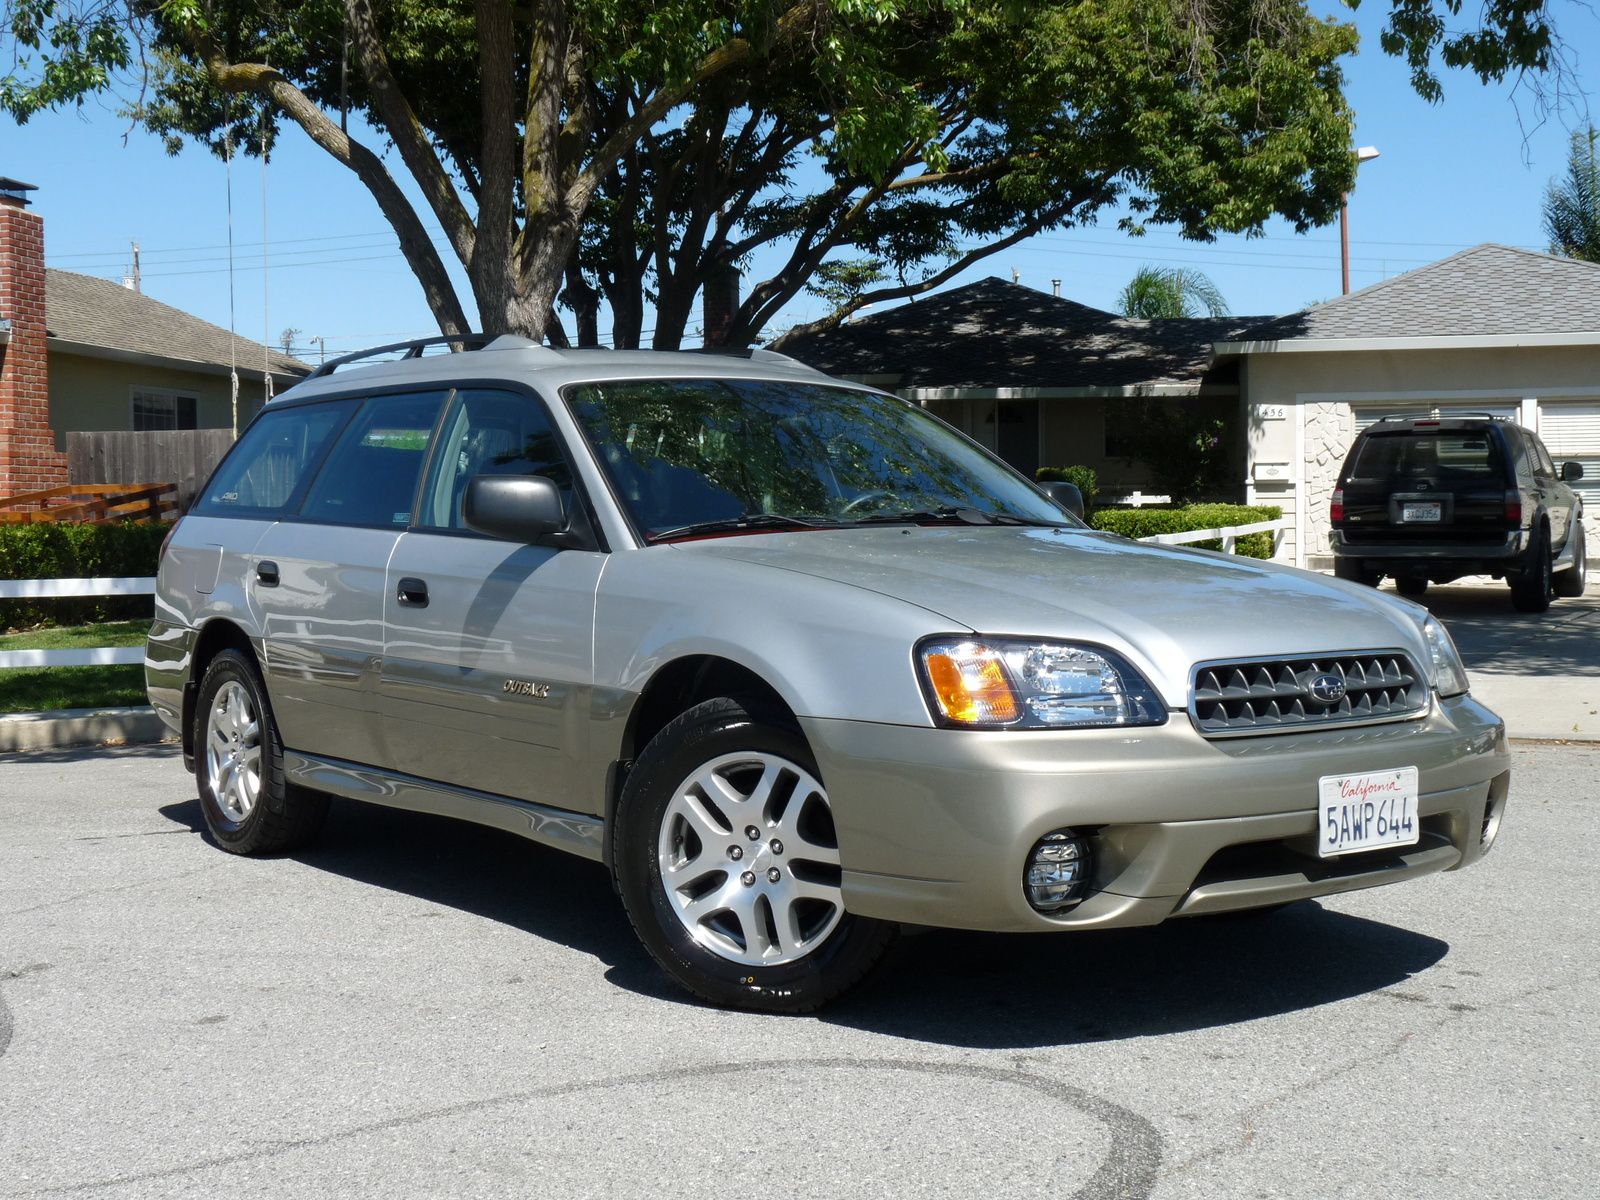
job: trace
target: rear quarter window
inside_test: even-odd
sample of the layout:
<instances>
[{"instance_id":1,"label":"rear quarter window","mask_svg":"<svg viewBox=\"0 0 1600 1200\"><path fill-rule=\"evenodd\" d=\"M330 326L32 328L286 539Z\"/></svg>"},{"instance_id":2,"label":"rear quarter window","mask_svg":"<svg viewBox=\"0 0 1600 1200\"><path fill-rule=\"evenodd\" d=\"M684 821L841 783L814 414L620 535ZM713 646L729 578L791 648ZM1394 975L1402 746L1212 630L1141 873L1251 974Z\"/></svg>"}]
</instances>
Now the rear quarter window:
<instances>
[{"instance_id":1,"label":"rear quarter window","mask_svg":"<svg viewBox=\"0 0 1600 1200\"><path fill-rule=\"evenodd\" d=\"M356 400L266 410L245 431L214 474L205 491L191 510L197 515L265 519L274 519L294 510L300 492L336 434L356 407Z\"/></svg>"}]
</instances>

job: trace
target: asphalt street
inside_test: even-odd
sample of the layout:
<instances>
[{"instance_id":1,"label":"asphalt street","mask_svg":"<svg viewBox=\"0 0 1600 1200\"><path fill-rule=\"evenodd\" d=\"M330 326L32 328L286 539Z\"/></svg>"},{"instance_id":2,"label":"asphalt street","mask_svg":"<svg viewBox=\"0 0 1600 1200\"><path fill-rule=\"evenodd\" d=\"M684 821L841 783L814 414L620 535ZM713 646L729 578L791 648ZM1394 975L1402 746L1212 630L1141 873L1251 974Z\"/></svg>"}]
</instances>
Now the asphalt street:
<instances>
[{"instance_id":1,"label":"asphalt street","mask_svg":"<svg viewBox=\"0 0 1600 1200\"><path fill-rule=\"evenodd\" d=\"M1493 854L1471 870L1246 918L1176 922L1157 929L1041 938L929 933L905 938L871 986L813 1018L753 1016L704 1008L674 991L637 946L600 868L485 829L342 803L317 847L288 859L240 860L207 843L191 784L171 747L37 754L0 761L0 1195L168 1196L1023 1197L1593 1197L1600 1174L1600 872L1600 748L1519 746L1507 825Z\"/></svg>"}]
</instances>

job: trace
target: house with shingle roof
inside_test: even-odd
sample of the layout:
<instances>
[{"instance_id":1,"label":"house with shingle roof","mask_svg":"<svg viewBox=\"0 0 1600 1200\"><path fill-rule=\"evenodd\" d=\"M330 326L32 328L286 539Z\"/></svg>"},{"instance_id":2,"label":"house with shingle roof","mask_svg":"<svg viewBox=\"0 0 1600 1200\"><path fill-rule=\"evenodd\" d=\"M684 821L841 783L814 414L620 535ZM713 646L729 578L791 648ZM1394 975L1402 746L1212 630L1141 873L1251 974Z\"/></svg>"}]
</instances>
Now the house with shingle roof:
<instances>
[{"instance_id":1,"label":"house with shingle roof","mask_svg":"<svg viewBox=\"0 0 1600 1200\"><path fill-rule=\"evenodd\" d=\"M1241 407L1238 363L1217 361L1211 345L1235 339L1266 317L1146 320L1127 318L994 277L861 318L828 331L794 335L778 344L781 350L820 370L890 390L923 405L1029 475L1040 466L1084 465L1095 469L1108 493L1148 486L1148 473L1125 447L1138 400L1189 405L1234 421Z\"/></svg>"},{"instance_id":2,"label":"house with shingle roof","mask_svg":"<svg viewBox=\"0 0 1600 1200\"><path fill-rule=\"evenodd\" d=\"M1486 243L1299 313L1264 322L1238 336L1217 340L1216 364L1234 364L1239 374L1247 445L1247 496L1252 502L1280 504L1298 520L1292 551L1302 566L1328 566L1328 506L1344 458L1357 431L1384 415L1398 412L1483 411L1534 428L1556 459L1581 462L1586 476L1578 486L1592 525L1600 511L1600 265Z\"/></svg>"},{"instance_id":3,"label":"house with shingle roof","mask_svg":"<svg viewBox=\"0 0 1600 1200\"><path fill-rule=\"evenodd\" d=\"M311 371L306 364L110 280L44 268L43 220L30 207L31 185L0 178L0 497L67 482L63 451L67 434L74 431L230 428L249 420L270 390L281 391ZM240 383L236 407L232 384L235 372Z\"/></svg>"}]
</instances>

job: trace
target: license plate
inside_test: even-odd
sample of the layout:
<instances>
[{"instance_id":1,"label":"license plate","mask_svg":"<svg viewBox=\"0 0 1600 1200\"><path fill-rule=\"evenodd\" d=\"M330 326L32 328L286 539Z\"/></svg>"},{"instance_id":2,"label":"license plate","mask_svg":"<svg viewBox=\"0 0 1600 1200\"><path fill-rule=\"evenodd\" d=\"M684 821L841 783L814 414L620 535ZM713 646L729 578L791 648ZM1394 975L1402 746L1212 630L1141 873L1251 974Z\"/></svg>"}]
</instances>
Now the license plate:
<instances>
[{"instance_id":1,"label":"license plate","mask_svg":"<svg viewBox=\"0 0 1600 1200\"><path fill-rule=\"evenodd\" d=\"M1418 807L1418 771L1414 766L1371 773L1322 777L1319 782L1319 819L1318 854L1326 858L1368 849L1416 844L1419 839Z\"/></svg>"},{"instance_id":2,"label":"license plate","mask_svg":"<svg viewBox=\"0 0 1600 1200\"><path fill-rule=\"evenodd\" d=\"M1401 518L1402 522L1439 522L1442 518L1442 507L1440 502L1407 502L1402 505Z\"/></svg>"}]
</instances>

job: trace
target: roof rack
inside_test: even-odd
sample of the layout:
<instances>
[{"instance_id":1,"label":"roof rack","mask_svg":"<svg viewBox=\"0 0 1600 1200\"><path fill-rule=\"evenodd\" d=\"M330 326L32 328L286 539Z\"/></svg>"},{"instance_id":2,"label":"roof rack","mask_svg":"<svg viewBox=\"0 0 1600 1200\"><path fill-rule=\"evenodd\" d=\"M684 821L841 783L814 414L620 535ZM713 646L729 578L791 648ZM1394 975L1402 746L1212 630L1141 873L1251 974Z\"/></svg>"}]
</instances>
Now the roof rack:
<instances>
[{"instance_id":1,"label":"roof rack","mask_svg":"<svg viewBox=\"0 0 1600 1200\"><path fill-rule=\"evenodd\" d=\"M539 343L513 335L486 333L462 333L392 343L344 355L321 364L306 378L315 379L330 375L340 368L383 355L399 353L400 361L421 358L425 349L431 346L447 345L454 352L466 352L484 349L504 341L503 349L518 348L537 348Z\"/></svg>"},{"instance_id":2,"label":"roof rack","mask_svg":"<svg viewBox=\"0 0 1600 1200\"><path fill-rule=\"evenodd\" d=\"M1482 419L1505 421L1509 419L1503 415L1479 410L1436 409L1428 412L1398 413L1384 415L1378 418L1378 422L1420 420Z\"/></svg>"}]
</instances>

